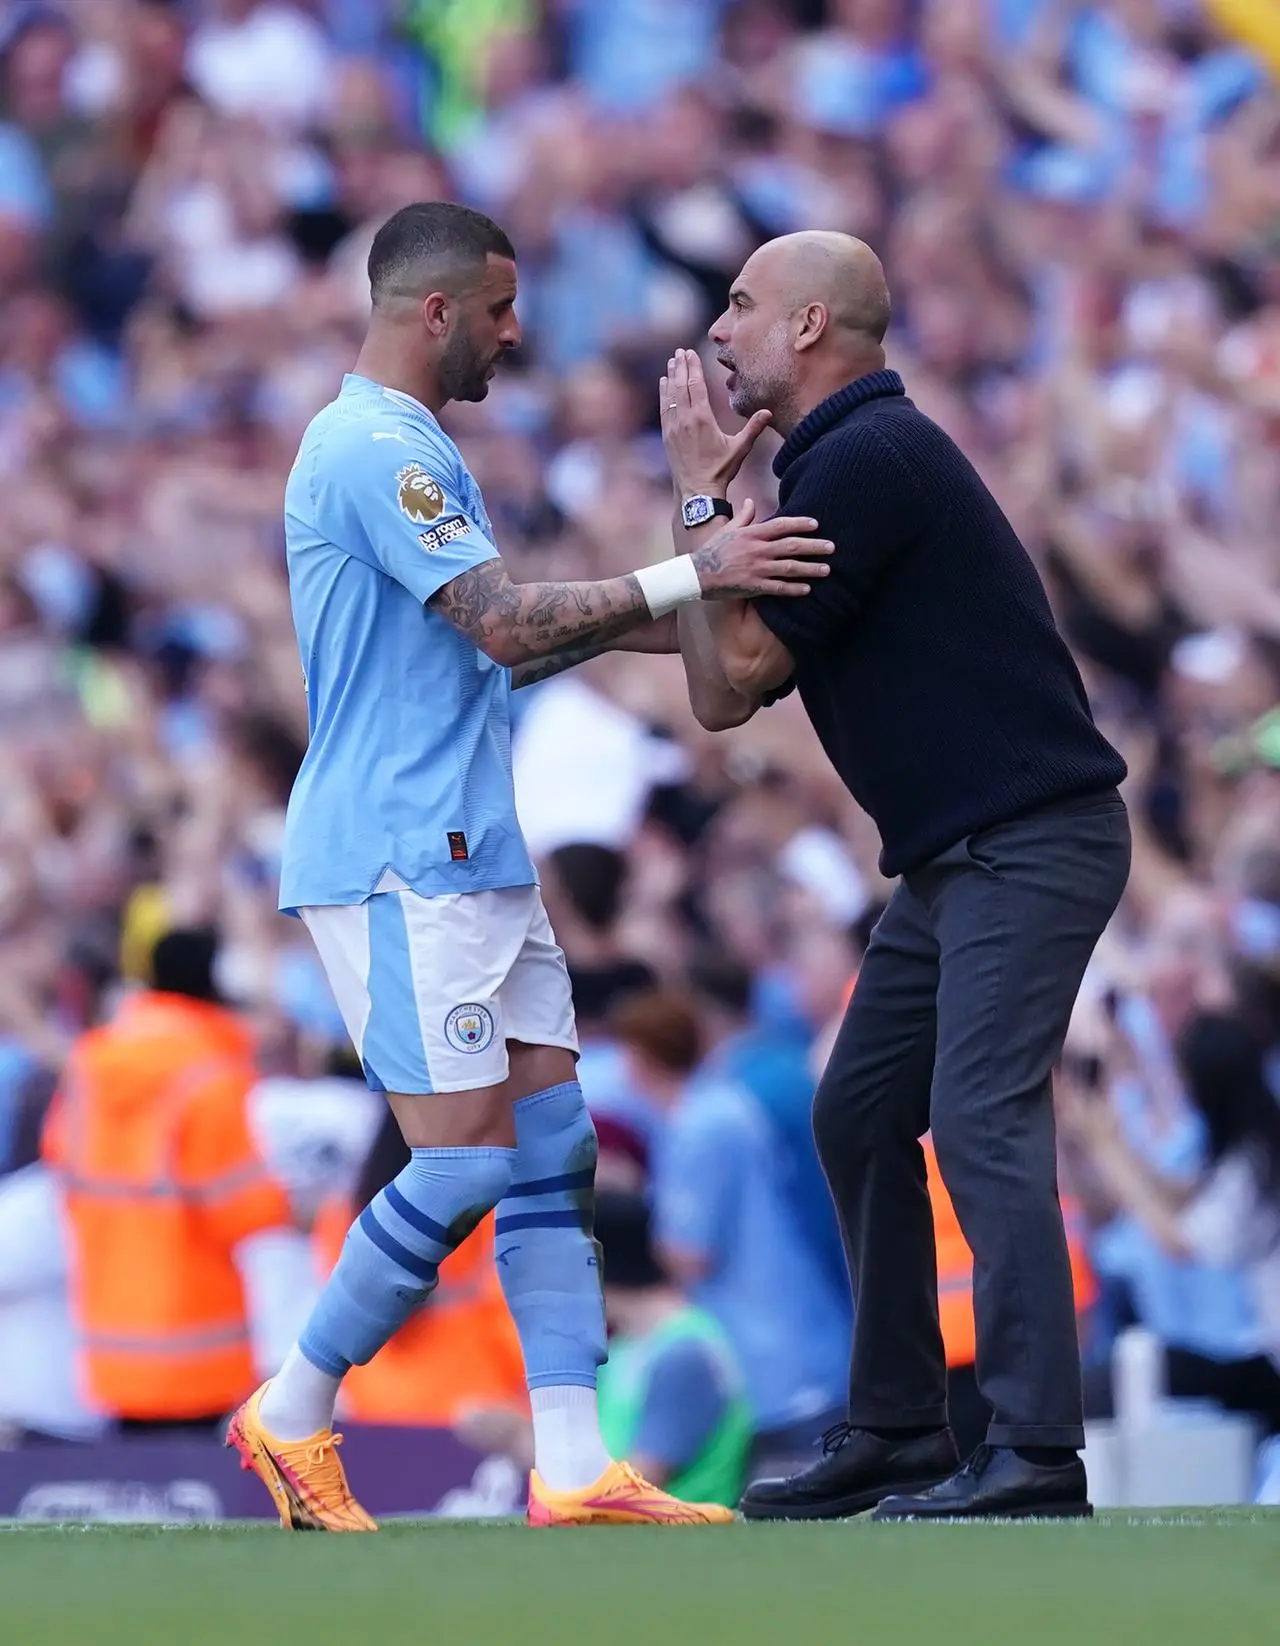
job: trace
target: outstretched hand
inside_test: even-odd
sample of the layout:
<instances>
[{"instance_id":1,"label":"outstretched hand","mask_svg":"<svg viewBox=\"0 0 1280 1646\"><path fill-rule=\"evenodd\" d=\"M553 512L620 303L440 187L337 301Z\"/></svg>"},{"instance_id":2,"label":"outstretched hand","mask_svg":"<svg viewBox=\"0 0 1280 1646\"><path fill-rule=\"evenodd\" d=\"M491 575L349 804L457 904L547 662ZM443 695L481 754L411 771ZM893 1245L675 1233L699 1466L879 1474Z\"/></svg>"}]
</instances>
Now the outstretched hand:
<instances>
[{"instance_id":1,"label":"outstretched hand","mask_svg":"<svg viewBox=\"0 0 1280 1646\"><path fill-rule=\"evenodd\" d=\"M677 489L682 498L698 495L724 495L753 445L772 417L767 410L756 411L741 431L729 436L720 428L710 403L701 362L695 350L677 350L669 361L667 373L660 380L660 419L664 446Z\"/></svg>"},{"instance_id":2,"label":"outstretched hand","mask_svg":"<svg viewBox=\"0 0 1280 1646\"><path fill-rule=\"evenodd\" d=\"M796 597L810 593L811 581L830 574L831 541L810 536L819 525L812 517L771 517L757 520L754 500L746 500L736 519L691 553L705 599L747 599L761 596Z\"/></svg>"}]
</instances>

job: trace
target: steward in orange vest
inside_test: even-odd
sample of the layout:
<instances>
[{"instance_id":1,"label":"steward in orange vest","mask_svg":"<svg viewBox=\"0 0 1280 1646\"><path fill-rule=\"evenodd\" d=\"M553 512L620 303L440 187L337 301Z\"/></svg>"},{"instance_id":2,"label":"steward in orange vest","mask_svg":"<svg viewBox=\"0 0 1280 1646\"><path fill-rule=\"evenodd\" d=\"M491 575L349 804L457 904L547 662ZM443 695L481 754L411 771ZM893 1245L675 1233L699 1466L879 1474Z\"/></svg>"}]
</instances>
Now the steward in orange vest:
<instances>
[{"instance_id":1,"label":"steward in orange vest","mask_svg":"<svg viewBox=\"0 0 1280 1646\"><path fill-rule=\"evenodd\" d=\"M171 932L157 944L153 962L154 990L130 998L113 1021L84 1034L72 1050L46 1124L43 1154L60 1180L70 1227L72 1312L77 1325L86 1391L98 1408L137 1424L207 1423L236 1407L257 1382L236 1249L250 1237L292 1222L286 1192L267 1173L250 1134L246 1101L256 1078L251 1036L237 1015L215 1003L211 969L216 945L210 933Z\"/></svg>"}]
</instances>

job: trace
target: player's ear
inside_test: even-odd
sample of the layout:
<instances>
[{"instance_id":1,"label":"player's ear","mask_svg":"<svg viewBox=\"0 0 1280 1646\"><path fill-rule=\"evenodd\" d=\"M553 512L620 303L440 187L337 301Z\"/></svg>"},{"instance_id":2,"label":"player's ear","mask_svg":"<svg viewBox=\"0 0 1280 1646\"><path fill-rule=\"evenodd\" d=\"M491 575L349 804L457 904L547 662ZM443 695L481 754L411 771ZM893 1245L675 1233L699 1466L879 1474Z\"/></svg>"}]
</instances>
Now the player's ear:
<instances>
[{"instance_id":1,"label":"player's ear","mask_svg":"<svg viewBox=\"0 0 1280 1646\"><path fill-rule=\"evenodd\" d=\"M827 331L829 320L829 311L825 303L813 302L802 309L798 316L799 325L793 346L797 352L802 352L814 346Z\"/></svg>"},{"instance_id":2,"label":"player's ear","mask_svg":"<svg viewBox=\"0 0 1280 1646\"><path fill-rule=\"evenodd\" d=\"M444 292L431 292L423 301L423 319L429 333L434 336L442 336L448 329L450 298Z\"/></svg>"}]
</instances>

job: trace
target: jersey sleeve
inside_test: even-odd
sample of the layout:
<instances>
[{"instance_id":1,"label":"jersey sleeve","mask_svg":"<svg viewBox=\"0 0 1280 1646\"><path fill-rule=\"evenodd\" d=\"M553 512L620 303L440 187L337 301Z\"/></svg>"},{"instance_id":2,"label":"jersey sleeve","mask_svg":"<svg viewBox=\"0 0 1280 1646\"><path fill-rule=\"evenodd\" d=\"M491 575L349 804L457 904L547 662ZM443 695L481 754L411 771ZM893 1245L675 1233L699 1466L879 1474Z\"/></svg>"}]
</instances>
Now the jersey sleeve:
<instances>
[{"instance_id":1,"label":"jersey sleeve","mask_svg":"<svg viewBox=\"0 0 1280 1646\"><path fill-rule=\"evenodd\" d=\"M834 543L830 575L813 581L809 594L797 597L762 597L754 603L760 618L794 657L835 644L852 630L877 579L913 531L914 502L909 472L888 442L872 431L849 431L816 448L796 465L796 478L784 477L777 511L781 515L814 517L819 521L818 534Z\"/></svg>"},{"instance_id":2,"label":"jersey sleeve","mask_svg":"<svg viewBox=\"0 0 1280 1646\"><path fill-rule=\"evenodd\" d=\"M388 422L387 427L361 423L344 431L317 486L321 520L335 546L381 569L424 604L451 580L478 565L498 557L498 550L466 499L467 487L457 457L406 427Z\"/></svg>"}]
</instances>

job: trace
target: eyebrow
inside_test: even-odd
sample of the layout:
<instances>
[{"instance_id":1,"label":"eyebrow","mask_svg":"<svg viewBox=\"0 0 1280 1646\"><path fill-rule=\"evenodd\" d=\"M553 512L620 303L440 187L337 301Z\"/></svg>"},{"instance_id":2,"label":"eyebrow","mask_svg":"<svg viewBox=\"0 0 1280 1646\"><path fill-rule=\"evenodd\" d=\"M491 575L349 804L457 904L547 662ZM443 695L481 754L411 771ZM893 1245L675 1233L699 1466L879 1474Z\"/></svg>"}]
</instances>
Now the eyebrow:
<instances>
[{"instance_id":1,"label":"eyebrow","mask_svg":"<svg viewBox=\"0 0 1280 1646\"><path fill-rule=\"evenodd\" d=\"M750 301L750 297L746 288L741 285L735 285L731 290L729 294L729 302L745 299Z\"/></svg>"}]
</instances>

